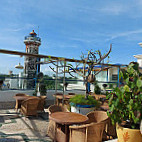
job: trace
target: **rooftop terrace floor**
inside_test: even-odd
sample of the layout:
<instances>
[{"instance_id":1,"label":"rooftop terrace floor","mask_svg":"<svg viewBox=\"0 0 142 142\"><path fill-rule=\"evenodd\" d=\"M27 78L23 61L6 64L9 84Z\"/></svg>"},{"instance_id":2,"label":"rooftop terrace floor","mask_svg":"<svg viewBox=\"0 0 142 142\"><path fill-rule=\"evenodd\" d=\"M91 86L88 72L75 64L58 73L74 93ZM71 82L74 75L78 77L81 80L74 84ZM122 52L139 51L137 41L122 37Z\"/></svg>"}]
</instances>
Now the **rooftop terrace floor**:
<instances>
[{"instance_id":1,"label":"rooftop terrace floor","mask_svg":"<svg viewBox=\"0 0 142 142\"><path fill-rule=\"evenodd\" d=\"M0 142L49 142L53 141L47 136L47 129L49 121L49 119L47 109L45 109L45 113L40 113L38 117L32 117L26 118L22 115L19 113L15 113L17 112L13 109L15 104L15 100L13 97L16 93L21 92L26 92L26 94L30 95L32 94L31 91L20 91L11 90L7 91L0 91ZM52 94L54 94L54 91L49 91L47 94L47 98L51 100L53 100ZM117 142L116 138L115 140L106 141L109 142ZM10 109L6 109L3 107L7 106L8 105L9 105ZM6 103L9 102L11 103ZM11 105L8 104L13 104Z\"/></svg>"},{"instance_id":2,"label":"rooftop terrace floor","mask_svg":"<svg viewBox=\"0 0 142 142\"><path fill-rule=\"evenodd\" d=\"M47 136L46 135L48 124L48 114L47 112L39 114L39 116L37 117L32 117L26 118L20 114L15 112L15 110L11 109L9 110L0 110L0 142L20 142L18 141L27 142L33 142L35 141L40 142L38 141L45 142L51 142L51 139Z\"/></svg>"},{"instance_id":3,"label":"rooftop terrace floor","mask_svg":"<svg viewBox=\"0 0 142 142\"><path fill-rule=\"evenodd\" d=\"M14 109L10 109L8 110L0 110L0 142L51 142L52 140L48 137L46 133L47 133L47 129L49 121L48 116L47 109L45 109L45 113L40 113L38 117L32 117L26 118L19 113L16 113ZM115 142L117 141L116 139L114 140L106 141L109 142Z\"/></svg>"}]
</instances>

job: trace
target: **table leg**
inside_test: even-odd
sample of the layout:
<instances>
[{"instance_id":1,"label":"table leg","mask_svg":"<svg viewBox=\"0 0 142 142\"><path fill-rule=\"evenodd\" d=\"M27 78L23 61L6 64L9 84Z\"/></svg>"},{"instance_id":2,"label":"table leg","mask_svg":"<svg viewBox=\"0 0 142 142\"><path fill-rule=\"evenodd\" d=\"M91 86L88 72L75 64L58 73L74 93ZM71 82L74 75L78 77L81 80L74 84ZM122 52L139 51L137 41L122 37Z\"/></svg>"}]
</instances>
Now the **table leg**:
<instances>
[{"instance_id":1,"label":"table leg","mask_svg":"<svg viewBox=\"0 0 142 142\"><path fill-rule=\"evenodd\" d=\"M66 142L69 142L69 125L65 125L65 130L66 138Z\"/></svg>"}]
</instances>

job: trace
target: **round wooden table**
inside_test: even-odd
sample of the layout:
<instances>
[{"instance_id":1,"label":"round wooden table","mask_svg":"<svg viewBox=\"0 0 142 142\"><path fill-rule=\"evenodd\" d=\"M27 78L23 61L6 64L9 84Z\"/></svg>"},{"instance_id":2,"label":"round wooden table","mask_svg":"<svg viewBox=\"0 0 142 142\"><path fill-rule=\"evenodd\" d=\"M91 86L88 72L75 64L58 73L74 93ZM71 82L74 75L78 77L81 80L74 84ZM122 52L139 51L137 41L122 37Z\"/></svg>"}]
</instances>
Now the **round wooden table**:
<instances>
[{"instance_id":1,"label":"round wooden table","mask_svg":"<svg viewBox=\"0 0 142 142\"><path fill-rule=\"evenodd\" d=\"M60 103L62 103L62 100L63 100L63 95L53 95L56 98L56 104L59 105ZM64 95L64 101L68 101L69 99L72 98L74 95ZM66 103L64 102L64 103Z\"/></svg>"},{"instance_id":2,"label":"round wooden table","mask_svg":"<svg viewBox=\"0 0 142 142\"><path fill-rule=\"evenodd\" d=\"M78 113L68 112L54 112L56 113L52 113L49 117L49 119L50 119L60 124L62 124L65 125L63 124L69 125L74 124L78 124L86 122L88 119L88 117L84 115Z\"/></svg>"},{"instance_id":3,"label":"round wooden table","mask_svg":"<svg viewBox=\"0 0 142 142\"><path fill-rule=\"evenodd\" d=\"M13 96L13 98L15 98L17 100L23 100L23 101L29 98L37 97L35 96Z\"/></svg>"},{"instance_id":4,"label":"round wooden table","mask_svg":"<svg viewBox=\"0 0 142 142\"><path fill-rule=\"evenodd\" d=\"M75 124L79 124L84 123L88 121L88 117L84 115L78 113L68 112L54 112L56 113L51 113L53 114L49 115L49 119L54 121L59 124L61 124L65 126L65 132L64 132L66 136L66 142L70 141L69 140L69 125Z\"/></svg>"}]
</instances>

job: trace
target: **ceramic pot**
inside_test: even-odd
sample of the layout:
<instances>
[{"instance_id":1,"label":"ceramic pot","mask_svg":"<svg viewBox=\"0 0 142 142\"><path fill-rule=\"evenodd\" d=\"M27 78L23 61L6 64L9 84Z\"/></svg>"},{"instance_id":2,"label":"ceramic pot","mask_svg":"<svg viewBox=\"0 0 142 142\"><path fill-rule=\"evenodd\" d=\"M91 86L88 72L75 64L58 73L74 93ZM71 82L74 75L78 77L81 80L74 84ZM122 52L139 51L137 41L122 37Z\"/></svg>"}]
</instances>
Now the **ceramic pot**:
<instances>
[{"instance_id":1,"label":"ceramic pot","mask_svg":"<svg viewBox=\"0 0 142 142\"><path fill-rule=\"evenodd\" d=\"M71 106L71 112L74 112L79 113L85 115L89 113L90 112L95 110L95 106L93 105L77 105L75 106Z\"/></svg>"},{"instance_id":2,"label":"ceramic pot","mask_svg":"<svg viewBox=\"0 0 142 142\"><path fill-rule=\"evenodd\" d=\"M142 135L139 129L135 129L125 128L117 124L116 123L116 128L118 140L118 142L142 142Z\"/></svg>"}]
</instances>

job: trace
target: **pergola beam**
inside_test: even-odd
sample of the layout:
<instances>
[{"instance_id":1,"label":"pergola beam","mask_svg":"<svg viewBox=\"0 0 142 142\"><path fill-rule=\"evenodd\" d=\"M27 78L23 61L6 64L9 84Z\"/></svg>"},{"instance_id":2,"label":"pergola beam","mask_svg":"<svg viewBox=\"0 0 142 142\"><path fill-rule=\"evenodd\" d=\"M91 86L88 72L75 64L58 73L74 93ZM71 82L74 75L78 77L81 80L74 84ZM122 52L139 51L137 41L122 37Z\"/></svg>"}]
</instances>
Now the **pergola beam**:
<instances>
[{"instance_id":1,"label":"pergola beam","mask_svg":"<svg viewBox=\"0 0 142 142\"><path fill-rule=\"evenodd\" d=\"M63 61L76 62L83 62L81 63L86 62L82 60L72 59L60 57L51 56L49 55L35 54L28 53L16 51L7 50L3 49L0 49L0 53L9 54L13 55L28 56L39 58L46 58L55 60L59 61Z\"/></svg>"},{"instance_id":2,"label":"pergola beam","mask_svg":"<svg viewBox=\"0 0 142 142\"><path fill-rule=\"evenodd\" d=\"M49 59L49 62L45 61L46 62L38 62L38 64L45 64L50 63L50 61L53 62L55 62L55 59L57 61L61 61L76 62L85 63L89 64L91 62L87 62L84 60L72 59L61 57L57 57L48 55L36 54L26 53L24 52L14 51L2 49L0 49L0 53L14 55L27 56L39 58L48 58ZM121 65L123 64L119 65L111 64L106 64L102 63L98 65L107 66L117 67L124 66L128 66L126 65Z\"/></svg>"}]
</instances>

